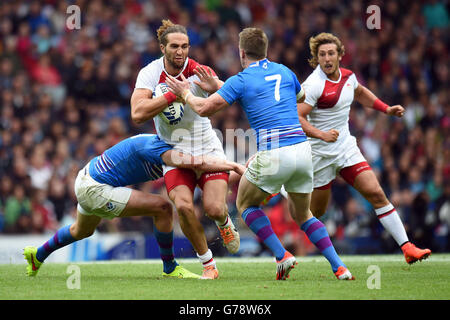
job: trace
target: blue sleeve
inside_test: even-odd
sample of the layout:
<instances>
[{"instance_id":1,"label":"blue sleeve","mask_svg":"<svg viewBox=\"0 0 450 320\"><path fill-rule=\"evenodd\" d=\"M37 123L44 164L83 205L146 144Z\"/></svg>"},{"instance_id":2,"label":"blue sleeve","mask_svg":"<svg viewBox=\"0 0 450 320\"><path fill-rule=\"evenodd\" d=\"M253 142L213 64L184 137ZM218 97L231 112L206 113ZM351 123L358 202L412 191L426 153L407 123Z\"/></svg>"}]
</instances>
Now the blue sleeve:
<instances>
[{"instance_id":1,"label":"blue sleeve","mask_svg":"<svg viewBox=\"0 0 450 320\"><path fill-rule=\"evenodd\" d=\"M149 143L145 149L145 151L146 151L144 156L146 160L150 161L155 164L164 165L164 164L161 158L161 155L165 152L174 148L170 145L169 145L162 140L157 136L155 136L155 138Z\"/></svg>"},{"instance_id":2,"label":"blue sleeve","mask_svg":"<svg viewBox=\"0 0 450 320\"><path fill-rule=\"evenodd\" d=\"M216 92L230 105L234 103L234 102L242 97L242 93L244 92L244 83L242 77L238 74L234 76L233 76L226 80L222 87Z\"/></svg>"}]
</instances>

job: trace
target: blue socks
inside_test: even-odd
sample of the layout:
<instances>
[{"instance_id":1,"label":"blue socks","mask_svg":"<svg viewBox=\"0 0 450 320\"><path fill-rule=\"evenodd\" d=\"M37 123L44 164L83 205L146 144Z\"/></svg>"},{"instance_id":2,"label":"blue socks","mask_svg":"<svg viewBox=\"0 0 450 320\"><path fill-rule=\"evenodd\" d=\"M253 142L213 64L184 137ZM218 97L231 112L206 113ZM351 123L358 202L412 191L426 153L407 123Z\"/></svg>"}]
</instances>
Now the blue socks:
<instances>
[{"instance_id":1,"label":"blue socks","mask_svg":"<svg viewBox=\"0 0 450 320\"><path fill-rule=\"evenodd\" d=\"M63 227L56 232L54 236L37 249L36 257L40 262L44 262L45 259L54 251L70 244L78 240L70 234L70 228L71 224ZM175 268L178 264L175 260L174 256L173 245L173 231L168 233L161 232L154 228L155 235L159 248L165 274L166 273L171 273Z\"/></svg>"},{"instance_id":2,"label":"blue socks","mask_svg":"<svg viewBox=\"0 0 450 320\"><path fill-rule=\"evenodd\" d=\"M70 225L66 225L57 231L54 236L37 249L36 257L41 263L54 251L65 246L77 241L77 239L73 238L70 232Z\"/></svg>"},{"instance_id":3,"label":"blue socks","mask_svg":"<svg viewBox=\"0 0 450 320\"><path fill-rule=\"evenodd\" d=\"M254 206L248 208L242 213L242 217L245 222L250 229L255 233L260 240L264 242L269 248L275 256L277 260L282 260L286 251L285 249L276 235L273 230L269 218L265 214L259 207Z\"/></svg>"},{"instance_id":4,"label":"blue socks","mask_svg":"<svg viewBox=\"0 0 450 320\"><path fill-rule=\"evenodd\" d=\"M345 266L345 265L340 258L336 252L334 247L329 237L329 235L324 225L321 221L314 217L313 217L302 224L301 229L305 232L309 239L321 252L329 262L331 265L333 272L336 272L339 266Z\"/></svg>"},{"instance_id":5,"label":"blue socks","mask_svg":"<svg viewBox=\"0 0 450 320\"><path fill-rule=\"evenodd\" d=\"M173 241L173 231L167 233L161 232L154 227L154 232L156 240L158 244L161 258L163 262L163 269L164 273L168 274L174 271L175 268L178 264L174 258Z\"/></svg>"}]
</instances>

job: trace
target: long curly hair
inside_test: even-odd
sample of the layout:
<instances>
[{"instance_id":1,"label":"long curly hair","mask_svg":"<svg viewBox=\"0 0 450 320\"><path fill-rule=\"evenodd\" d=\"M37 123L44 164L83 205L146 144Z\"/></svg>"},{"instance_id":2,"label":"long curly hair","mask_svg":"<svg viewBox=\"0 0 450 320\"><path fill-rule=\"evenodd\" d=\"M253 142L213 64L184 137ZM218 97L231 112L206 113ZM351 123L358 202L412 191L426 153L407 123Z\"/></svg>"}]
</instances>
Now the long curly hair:
<instances>
[{"instance_id":1,"label":"long curly hair","mask_svg":"<svg viewBox=\"0 0 450 320\"><path fill-rule=\"evenodd\" d=\"M167 35L171 33L179 33L186 34L187 36L187 31L185 27L181 25L175 24L168 19L166 20L162 20L162 25L158 28L157 33L158 40L160 44L165 45L163 46L167 45L168 40L167 39Z\"/></svg>"},{"instance_id":2,"label":"long curly hair","mask_svg":"<svg viewBox=\"0 0 450 320\"><path fill-rule=\"evenodd\" d=\"M330 33L325 33L323 32L314 37L311 37L309 41L310 53L312 57L308 60L309 64L314 68L318 66L318 50L321 45L325 44L334 43L337 47L337 51L339 56L343 56L345 53L345 48L339 38L334 35Z\"/></svg>"}]
</instances>

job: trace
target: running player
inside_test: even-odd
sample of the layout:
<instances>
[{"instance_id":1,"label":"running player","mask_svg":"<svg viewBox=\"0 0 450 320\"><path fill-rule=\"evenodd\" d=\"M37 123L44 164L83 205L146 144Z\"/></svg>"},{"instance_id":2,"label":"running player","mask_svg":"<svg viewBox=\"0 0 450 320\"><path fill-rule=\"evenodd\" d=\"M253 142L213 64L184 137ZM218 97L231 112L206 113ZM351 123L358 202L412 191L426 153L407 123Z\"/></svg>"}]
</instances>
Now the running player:
<instances>
[{"instance_id":1,"label":"running player","mask_svg":"<svg viewBox=\"0 0 450 320\"><path fill-rule=\"evenodd\" d=\"M399 215L384 193L374 173L359 149L355 138L350 134L348 121L351 103L355 100L365 107L372 108L392 116L402 117L405 109L400 105L389 106L376 97L370 90L359 84L354 73L348 69L340 68L339 63L344 53L344 47L337 37L329 33L321 33L315 37L311 37L309 43L312 57L308 63L315 69L303 84L307 99L300 105L298 110L301 124L305 132L309 137L312 149L314 172L314 189L311 202L311 211L317 217L323 216L327 208L331 193L331 183L338 174L368 200L373 207L379 220L383 226L391 235L403 251L406 261L410 264L428 257L432 252L428 249L418 249L409 240Z\"/></svg>"},{"instance_id":2,"label":"running player","mask_svg":"<svg viewBox=\"0 0 450 320\"><path fill-rule=\"evenodd\" d=\"M177 78L181 75L188 78L195 94L206 97L210 93L215 92L221 83L210 68L205 66L213 76L204 79L200 77L197 68L202 66L188 57L189 47L189 40L185 27L174 24L168 20L163 20L162 25L158 30L158 38L163 56L147 65L139 72L134 91L131 98L131 116L135 122L140 123L153 119L159 137L179 151L196 156L207 154L225 158L222 144L213 130L209 119L201 117L190 109L189 103L185 105L184 114L180 122L173 125L167 124L157 115L169 104L177 99L175 94L169 92L160 97L152 98L152 94L159 83L164 83L169 74ZM182 230L193 246L201 263L204 265L203 278L214 279L218 277L218 272L212 253L208 248L203 228L194 211L193 197L196 184L203 190L203 206L206 213L217 224L225 246L230 253L237 253L240 244L239 235L228 215L226 203L226 197L228 189L228 172L202 173L198 177L193 170L164 166L164 175L167 191L178 212Z\"/></svg>"},{"instance_id":3,"label":"running player","mask_svg":"<svg viewBox=\"0 0 450 320\"><path fill-rule=\"evenodd\" d=\"M269 61L267 57L268 40L266 35L260 28L246 28L239 35L239 49L241 64L244 70L228 79L218 91L206 99L194 95L189 89L189 83L184 77L182 82L170 76L166 81L174 92L190 104L195 111L204 116L210 115L238 101L246 112L251 128L255 130L258 151L249 164L239 184L237 200L237 207L247 225L270 249L276 258L277 265L276 280L286 280L290 271L297 263L295 257L285 249L273 230L269 219L260 207L261 202L271 194L279 192L283 184L289 195L289 202L294 209L290 213L296 222L329 261L337 278L349 280L354 278L336 253L325 227L310 211L310 201L313 185L311 149L297 116L297 103L303 101L304 93L294 73L283 65Z\"/></svg>"},{"instance_id":4,"label":"running player","mask_svg":"<svg viewBox=\"0 0 450 320\"><path fill-rule=\"evenodd\" d=\"M163 173L162 164L209 171L236 170L239 174L243 173L243 166L217 158L211 158L194 157L176 151L153 134L142 134L125 139L93 159L79 172L75 182L75 193L78 201L76 222L62 228L50 239L38 248L30 246L24 249L24 254L28 264L26 273L30 276L35 276L44 260L54 251L71 243L91 236L102 218L111 219L118 217L141 216L152 216L154 220L154 232L160 251L161 258L163 262L163 276L186 278L200 278L200 276L192 273L178 264L174 258L173 247L173 217L171 204L161 196L149 194L129 188L124 186L132 185L161 178Z\"/></svg>"}]
</instances>

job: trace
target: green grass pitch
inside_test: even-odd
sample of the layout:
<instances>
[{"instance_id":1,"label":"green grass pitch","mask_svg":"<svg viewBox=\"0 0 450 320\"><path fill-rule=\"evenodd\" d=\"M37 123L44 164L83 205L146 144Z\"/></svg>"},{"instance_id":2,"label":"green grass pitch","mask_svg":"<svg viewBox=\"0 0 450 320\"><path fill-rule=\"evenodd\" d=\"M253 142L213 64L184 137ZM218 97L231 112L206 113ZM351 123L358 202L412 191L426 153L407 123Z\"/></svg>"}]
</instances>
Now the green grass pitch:
<instances>
[{"instance_id":1,"label":"green grass pitch","mask_svg":"<svg viewBox=\"0 0 450 320\"><path fill-rule=\"evenodd\" d=\"M328 300L332 299L357 300L450 300L450 254L434 254L426 260L410 265L405 263L402 254L395 255L341 256L357 280L353 281L338 281L333 274L327 261L322 256L306 257L296 257L299 263L291 273L288 281L275 281L275 264L272 258L216 258L220 276L218 280L168 279L162 277L162 264L159 260L106 262L98 263L73 263L79 271L79 283L73 278L76 274L67 264L49 263L43 265L35 278L27 277L25 273L26 264L18 264L0 265L0 300L34 300L49 299L64 300L68 299L87 300L260 300ZM201 273L201 267L196 259L179 259L178 262L194 272ZM80 287L71 289L77 282Z\"/></svg>"}]
</instances>

